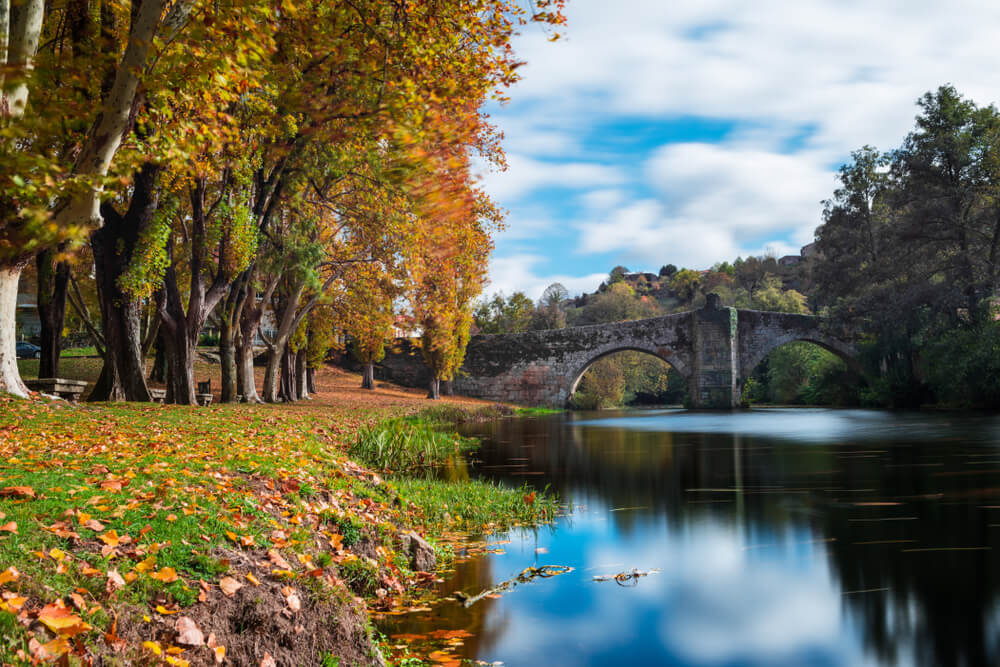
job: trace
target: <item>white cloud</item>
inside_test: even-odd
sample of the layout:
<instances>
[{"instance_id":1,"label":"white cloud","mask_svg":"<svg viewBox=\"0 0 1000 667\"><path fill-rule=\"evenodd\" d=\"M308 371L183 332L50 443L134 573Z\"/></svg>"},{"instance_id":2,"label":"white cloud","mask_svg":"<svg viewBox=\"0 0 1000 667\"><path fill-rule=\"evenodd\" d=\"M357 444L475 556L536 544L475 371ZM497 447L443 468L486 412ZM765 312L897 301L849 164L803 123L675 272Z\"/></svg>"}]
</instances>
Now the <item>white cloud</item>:
<instances>
[{"instance_id":1,"label":"white cloud","mask_svg":"<svg viewBox=\"0 0 1000 667\"><path fill-rule=\"evenodd\" d=\"M616 185L625 181L625 175L617 167L585 162L550 162L537 160L523 155L513 154L508 156L508 170L503 172L495 171L483 174L482 181L487 192L497 199L503 205L517 197L523 196L538 189L553 188L578 189Z\"/></svg>"},{"instance_id":2,"label":"white cloud","mask_svg":"<svg viewBox=\"0 0 1000 667\"><path fill-rule=\"evenodd\" d=\"M572 225L579 231L577 250L602 254L601 272L609 250L620 254L611 264L637 258L702 266L772 246L783 252L809 242L822 214L820 201L833 193L832 169L862 144L894 148L912 127L917 97L947 82L982 105L996 100L995 33L1000 20L1000 4L966 0L944 3L928 0L892 0L880 3L834 0L741 2L728 0L670 3L653 0L574 0L568 4L567 39L553 44L539 28L527 27L515 45L527 64L509 106L499 110L495 119L507 133L513 155L508 173L488 177L486 186L503 207L518 208L524 197L548 188L571 188L588 211ZM613 136L602 136L600 154L585 142L597 126L614 128L616 121L652 123L679 118L702 118L735 124L731 134L718 144L671 144L655 147L637 161L634 153L612 159ZM627 196L623 201L601 200L613 191Z\"/></svg>"},{"instance_id":3,"label":"white cloud","mask_svg":"<svg viewBox=\"0 0 1000 667\"><path fill-rule=\"evenodd\" d=\"M539 275L536 271L537 265L544 265L546 258L540 255L518 254L504 257L493 257L490 262L489 283L484 291L485 295L499 292L510 295L517 291L522 291L533 300L537 300L548 286L555 282L561 282L566 288L571 296L594 291L607 276L607 272L578 276L559 274Z\"/></svg>"}]
</instances>

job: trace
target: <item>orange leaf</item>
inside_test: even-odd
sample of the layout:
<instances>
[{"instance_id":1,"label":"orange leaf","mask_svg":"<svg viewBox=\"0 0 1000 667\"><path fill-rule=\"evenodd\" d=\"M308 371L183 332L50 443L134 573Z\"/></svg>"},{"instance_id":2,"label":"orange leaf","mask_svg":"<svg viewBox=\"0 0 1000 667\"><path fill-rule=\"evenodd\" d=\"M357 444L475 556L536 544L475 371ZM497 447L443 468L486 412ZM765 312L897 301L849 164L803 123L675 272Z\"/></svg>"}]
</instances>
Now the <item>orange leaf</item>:
<instances>
[{"instance_id":1,"label":"orange leaf","mask_svg":"<svg viewBox=\"0 0 1000 667\"><path fill-rule=\"evenodd\" d=\"M0 585L6 584L6 583L17 580L20 576L20 572L15 568L13 567L9 567L0 574Z\"/></svg>"},{"instance_id":2,"label":"orange leaf","mask_svg":"<svg viewBox=\"0 0 1000 667\"><path fill-rule=\"evenodd\" d=\"M0 488L0 497L27 498L35 498L35 492L33 488L29 486L12 486Z\"/></svg>"},{"instance_id":3,"label":"orange leaf","mask_svg":"<svg viewBox=\"0 0 1000 667\"><path fill-rule=\"evenodd\" d=\"M174 568L170 567L165 567L156 572L149 575L152 578L165 583L170 583L178 580L179 578Z\"/></svg>"},{"instance_id":4,"label":"orange leaf","mask_svg":"<svg viewBox=\"0 0 1000 667\"><path fill-rule=\"evenodd\" d=\"M120 537L118 535L115 530L112 529L105 533L98 536L98 538L108 546L113 547L117 547L120 541Z\"/></svg>"},{"instance_id":5,"label":"orange leaf","mask_svg":"<svg viewBox=\"0 0 1000 667\"><path fill-rule=\"evenodd\" d=\"M5 532L9 532L17 534L18 530L17 523L12 521L0 526L0 531Z\"/></svg>"},{"instance_id":6,"label":"orange leaf","mask_svg":"<svg viewBox=\"0 0 1000 667\"><path fill-rule=\"evenodd\" d=\"M91 626L87 624L78 616L65 607L61 602L45 605L38 615L38 620L58 635L65 637L71 637L89 630Z\"/></svg>"}]
</instances>

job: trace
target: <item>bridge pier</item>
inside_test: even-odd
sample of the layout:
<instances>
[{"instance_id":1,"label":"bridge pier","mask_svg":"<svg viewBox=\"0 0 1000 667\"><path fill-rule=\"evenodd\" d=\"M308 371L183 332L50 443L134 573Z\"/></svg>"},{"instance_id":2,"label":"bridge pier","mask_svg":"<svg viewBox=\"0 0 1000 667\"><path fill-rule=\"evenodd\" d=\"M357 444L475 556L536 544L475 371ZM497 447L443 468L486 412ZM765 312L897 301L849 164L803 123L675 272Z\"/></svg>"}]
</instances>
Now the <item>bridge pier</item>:
<instances>
[{"instance_id":1,"label":"bridge pier","mask_svg":"<svg viewBox=\"0 0 1000 667\"><path fill-rule=\"evenodd\" d=\"M694 348L693 370L689 379L689 397L692 407L700 409L731 409L739 406L739 380L738 309L721 306L718 295L709 293L705 307L693 313L692 329Z\"/></svg>"}]
</instances>

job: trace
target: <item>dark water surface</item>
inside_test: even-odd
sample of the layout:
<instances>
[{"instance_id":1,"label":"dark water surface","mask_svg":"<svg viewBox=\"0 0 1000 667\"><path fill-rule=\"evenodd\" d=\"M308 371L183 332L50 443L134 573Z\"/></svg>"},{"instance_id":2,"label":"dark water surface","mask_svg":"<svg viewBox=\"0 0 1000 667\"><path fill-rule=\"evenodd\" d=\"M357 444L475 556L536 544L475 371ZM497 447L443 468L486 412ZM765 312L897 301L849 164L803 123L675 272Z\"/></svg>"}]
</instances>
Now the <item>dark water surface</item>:
<instances>
[{"instance_id":1,"label":"dark water surface","mask_svg":"<svg viewBox=\"0 0 1000 667\"><path fill-rule=\"evenodd\" d=\"M396 618L380 625L387 635L463 629L473 634L456 651L467 658L513 665L1000 665L1000 417L795 409L723 414L664 411L581 414L502 421L470 429L484 444L473 456L472 473L516 485L550 486L574 509L553 527L493 537L504 551L460 563L440 591L476 594L535 564L569 565L573 572L523 585L497 599L486 599L468 608L446 601L429 612ZM634 568L662 570L628 587L592 578Z\"/></svg>"}]
</instances>

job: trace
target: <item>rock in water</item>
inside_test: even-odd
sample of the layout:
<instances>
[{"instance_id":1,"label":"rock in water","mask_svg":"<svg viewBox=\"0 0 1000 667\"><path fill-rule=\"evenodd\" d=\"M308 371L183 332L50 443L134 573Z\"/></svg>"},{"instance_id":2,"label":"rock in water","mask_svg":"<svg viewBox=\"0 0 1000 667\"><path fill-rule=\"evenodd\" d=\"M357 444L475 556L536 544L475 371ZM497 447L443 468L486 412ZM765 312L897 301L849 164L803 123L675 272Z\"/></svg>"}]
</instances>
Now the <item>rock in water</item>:
<instances>
[{"instance_id":1,"label":"rock in water","mask_svg":"<svg viewBox=\"0 0 1000 667\"><path fill-rule=\"evenodd\" d=\"M409 556L411 568L417 571L421 571L432 572L436 567L436 555L432 546L425 540L413 531L408 531L400 534L402 548L402 552Z\"/></svg>"}]
</instances>

